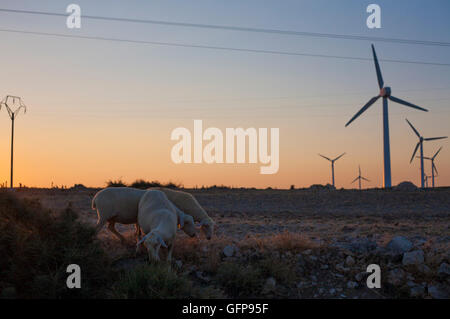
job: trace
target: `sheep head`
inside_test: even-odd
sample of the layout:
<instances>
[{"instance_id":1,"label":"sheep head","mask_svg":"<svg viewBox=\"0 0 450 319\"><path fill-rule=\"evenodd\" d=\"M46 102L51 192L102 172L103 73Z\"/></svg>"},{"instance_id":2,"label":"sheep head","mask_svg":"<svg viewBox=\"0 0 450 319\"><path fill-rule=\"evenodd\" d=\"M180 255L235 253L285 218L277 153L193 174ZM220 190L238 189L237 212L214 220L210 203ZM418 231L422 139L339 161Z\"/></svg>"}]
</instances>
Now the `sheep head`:
<instances>
[{"instance_id":1,"label":"sheep head","mask_svg":"<svg viewBox=\"0 0 450 319\"><path fill-rule=\"evenodd\" d=\"M211 220L205 219L200 222L200 229L208 240L210 240L214 232L215 227L215 223Z\"/></svg>"},{"instance_id":2,"label":"sheep head","mask_svg":"<svg viewBox=\"0 0 450 319\"><path fill-rule=\"evenodd\" d=\"M189 236L192 237L196 236L197 229L196 228L194 220L192 216L185 214L181 214L180 217L180 224L177 226L181 229Z\"/></svg>"}]
</instances>

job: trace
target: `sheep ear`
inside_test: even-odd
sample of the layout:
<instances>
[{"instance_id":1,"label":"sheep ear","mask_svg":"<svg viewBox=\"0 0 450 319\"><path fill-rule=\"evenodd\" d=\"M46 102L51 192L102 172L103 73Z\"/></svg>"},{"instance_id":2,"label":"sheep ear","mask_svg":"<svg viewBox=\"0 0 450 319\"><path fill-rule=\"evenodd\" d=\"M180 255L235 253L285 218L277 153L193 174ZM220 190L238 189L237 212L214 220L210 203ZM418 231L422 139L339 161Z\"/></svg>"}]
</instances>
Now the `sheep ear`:
<instances>
[{"instance_id":1,"label":"sheep ear","mask_svg":"<svg viewBox=\"0 0 450 319\"><path fill-rule=\"evenodd\" d=\"M164 241L160 236L158 236L158 240L162 247L167 248L168 247L166 243Z\"/></svg>"}]
</instances>

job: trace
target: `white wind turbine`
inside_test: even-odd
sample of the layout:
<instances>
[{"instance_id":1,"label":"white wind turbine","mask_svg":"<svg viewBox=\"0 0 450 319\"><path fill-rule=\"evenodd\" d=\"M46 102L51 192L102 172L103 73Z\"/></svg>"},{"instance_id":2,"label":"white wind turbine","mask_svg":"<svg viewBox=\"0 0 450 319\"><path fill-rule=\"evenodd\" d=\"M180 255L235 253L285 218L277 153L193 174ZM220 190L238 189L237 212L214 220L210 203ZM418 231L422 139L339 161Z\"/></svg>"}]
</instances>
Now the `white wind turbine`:
<instances>
[{"instance_id":1,"label":"white wind turbine","mask_svg":"<svg viewBox=\"0 0 450 319\"><path fill-rule=\"evenodd\" d=\"M352 185L355 181L359 180L359 190L361 190L361 180L365 180L365 181L369 182L371 181L365 178L361 175L361 170L359 165L359 173L358 177L357 177L352 181Z\"/></svg>"},{"instance_id":2,"label":"white wind turbine","mask_svg":"<svg viewBox=\"0 0 450 319\"><path fill-rule=\"evenodd\" d=\"M431 168L432 176L431 174L432 182L432 186L434 189L435 185L435 177L438 176L438 172L435 164L434 161L436 157L439 153L441 151L442 147L440 147L438 151L430 158L431 157L424 157L424 159L432 161L431 162ZM421 158L417 156L416 156L416 158ZM435 174L436 172L436 176Z\"/></svg>"},{"instance_id":3,"label":"white wind turbine","mask_svg":"<svg viewBox=\"0 0 450 319\"><path fill-rule=\"evenodd\" d=\"M331 162L332 178L332 183L333 187L335 187L335 183L334 168L334 163L344 155L347 153L343 153L334 159L331 159L323 155L319 154L318 155L322 157Z\"/></svg>"},{"instance_id":4,"label":"white wind turbine","mask_svg":"<svg viewBox=\"0 0 450 319\"><path fill-rule=\"evenodd\" d=\"M383 98L383 133L384 155L384 187L389 188L392 186L391 173L390 150L389 133L388 103L388 99L394 102L410 107L427 112L427 110L408 102L395 97L391 95L391 87L385 87L381 71L376 54L373 44L372 45L372 50L377 76L378 83L380 91L379 95L374 97L368 102L347 122L346 127L364 112L381 97Z\"/></svg>"},{"instance_id":5,"label":"white wind turbine","mask_svg":"<svg viewBox=\"0 0 450 319\"><path fill-rule=\"evenodd\" d=\"M423 146L423 142L426 141L438 140L447 138L447 136L443 137L439 137L425 138L419 134L419 133L411 123L406 119L407 122L419 139L419 142L417 143L410 161L410 163L412 162L417 151L420 146L420 157L421 169L420 167L421 173L421 188L425 188L425 182L424 165Z\"/></svg>"}]
</instances>

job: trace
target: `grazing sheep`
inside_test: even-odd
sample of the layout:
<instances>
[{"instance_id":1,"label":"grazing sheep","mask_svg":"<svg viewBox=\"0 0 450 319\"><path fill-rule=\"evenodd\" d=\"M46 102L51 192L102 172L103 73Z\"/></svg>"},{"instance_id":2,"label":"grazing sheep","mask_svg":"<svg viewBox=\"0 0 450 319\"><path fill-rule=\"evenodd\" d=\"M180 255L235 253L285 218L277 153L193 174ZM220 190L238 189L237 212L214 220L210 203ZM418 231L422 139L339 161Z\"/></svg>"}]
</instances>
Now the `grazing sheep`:
<instances>
[{"instance_id":1,"label":"grazing sheep","mask_svg":"<svg viewBox=\"0 0 450 319\"><path fill-rule=\"evenodd\" d=\"M195 221L200 222L200 230L204 233L206 238L210 240L213 234L215 226L215 222L211 219L195 198L194 196L189 193L183 191L179 191L166 188L159 187L151 188L152 189L156 189L161 191L165 193L167 197L173 204L179 208L184 212L192 216Z\"/></svg>"},{"instance_id":2,"label":"grazing sheep","mask_svg":"<svg viewBox=\"0 0 450 319\"><path fill-rule=\"evenodd\" d=\"M167 261L171 261L172 252L177 229L177 214L174 206L163 192L156 190L148 190L142 197L139 203L138 214L138 222L143 231L146 235L137 243L136 250L138 250L140 244L143 242L147 249L150 261L160 261L159 250L161 246L167 248L168 248Z\"/></svg>"},{"instance_id":3,"label":"grazing sheep","mask_svg":"<svg viewBox=\"0 0 450 319\"><path fill-rule=\"evenodd\" d=\"M92 201L92 209L97 210L98 218L96 229L97 233L108 222L108 230L118 238L124 244L126 241L124 237L115 229L115 223L128 224L135 224L136 232L135 231L136 241L138 241L140 236L140 228L137 222L138 209L139 203L146 190L124 187L111 187L99 191L94 197ZM195 222L191 216L185 214L174 206L180 228L188 235L192 237L196 234Z\"/></svg>"},{"instance_id":4,"label":"grazing sheep","mask_svg":"<svg viewBox=\"0 0 450 319\"><path fill-rule=\"evenodd\" d=\"M123 187L110 187L97 192L92 201L92 209L97 210L98 218L96 229L97 233L108 222L108 230L117 237L119 238L122 243L126 242L125 238L115 229L115 223L128 224L135 224L136 231L135 233L137 240L139 239L140 231L139 225L137 223L137 214L139 202L145 192L146 191L133 188Z\"/></svg>"}]
</instances>

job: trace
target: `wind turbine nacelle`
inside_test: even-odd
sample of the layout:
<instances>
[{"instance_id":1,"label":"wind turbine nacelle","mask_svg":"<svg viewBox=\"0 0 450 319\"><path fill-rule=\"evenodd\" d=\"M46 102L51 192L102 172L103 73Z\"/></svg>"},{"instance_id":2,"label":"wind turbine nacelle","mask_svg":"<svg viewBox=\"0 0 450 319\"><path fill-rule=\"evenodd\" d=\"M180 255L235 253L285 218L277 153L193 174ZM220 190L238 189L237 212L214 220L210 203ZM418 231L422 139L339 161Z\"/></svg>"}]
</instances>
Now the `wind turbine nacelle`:
<instances>
[{"instance_id":1,"label":"wind turbine nacelle","mask_svg":"<svg viewBox=\"0 0 450 319\"><path fill-rule=\"evenodd\" d=\"M380 92L380 96L383 97L389 97L391 94L391 88L389 87L385 87L381 89Z\"/></svg>"}]
</instances>

